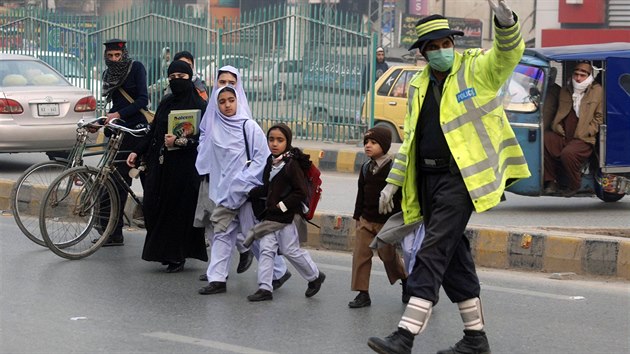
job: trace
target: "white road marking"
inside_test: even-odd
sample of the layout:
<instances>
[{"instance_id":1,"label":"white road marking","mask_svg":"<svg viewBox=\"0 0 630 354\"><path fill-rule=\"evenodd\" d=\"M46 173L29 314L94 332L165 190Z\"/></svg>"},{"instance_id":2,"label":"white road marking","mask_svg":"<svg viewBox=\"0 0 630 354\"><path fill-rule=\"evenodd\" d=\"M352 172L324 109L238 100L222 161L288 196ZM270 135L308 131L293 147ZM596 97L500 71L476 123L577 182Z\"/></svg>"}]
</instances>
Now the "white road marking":
<instances>
[{"instance_id":1,"label":"white road marking","mask_svg":"<svg viewBox=\"0 0 630 354\"><path fill-rule=\"evenodd\" d=\"M496 286L482 284L481 286L483 290L487 290L514 294L538 297L560 300L571 301L581 300L585 300L584 296L572 295L561 295L549 293L528 290L511 288ZM349 272L352 270L350 267L318 263L318 267L325 269ZM386 273L383 271L374 271L374 270L370 273L382 276L386 276Z\"/></svg>"},{"instance_id":2,"label":"white road marking","mask_svg":"<svg viewBox=\"0 0 630 354\"><path fill-rule=\"evenodd\" d=\"M248 347L241 346L220 342L191 337L165 332L153 332L149 333L144 333L141 335L162 340L195 345L213 349L222 352L228 351L236 353L259 354L277 354L273 352L263 351Z\"/></svg>"}]
</instances>

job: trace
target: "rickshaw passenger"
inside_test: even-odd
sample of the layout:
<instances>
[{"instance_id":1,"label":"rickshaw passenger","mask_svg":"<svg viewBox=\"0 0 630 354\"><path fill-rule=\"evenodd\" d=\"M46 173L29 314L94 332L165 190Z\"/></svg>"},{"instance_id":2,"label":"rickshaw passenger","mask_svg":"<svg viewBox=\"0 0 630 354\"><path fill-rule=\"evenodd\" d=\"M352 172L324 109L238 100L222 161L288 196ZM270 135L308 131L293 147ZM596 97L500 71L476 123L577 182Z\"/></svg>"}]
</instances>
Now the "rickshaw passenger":
<instances>
[{"instance_id":1,"label":"rickshaw passenger","mask_svg":"<svg viewBox=\"0 0 630 354\"><path fill-rule=\"evenodd\" d=\"M543 127L545 131L551 131L551 124L558 110L559 98L561 87L555 83L557 74L557 68L551 66L550 70L548 83L544 101L542 115L543 113Z\"/></svg>"},{"instance_id":2,"label":"rickshaw passenger","mask_svg":"<svg viewBox=\"0 0 630 354\"><path fill-rule=\"evenodd\" d=\"M574 69L570 85L561 88L559 99L558 110L551 126L552 132L545 134L544 178L545 184L545 194L555 194L559 192L559 185L565 188L560 191L563 196L570 197L576 194L580 187L581 181L581 169L592 153L599 127L603 122L603 90L601 85L594 81L593 66L587 62L579 62ZM562 179L557 178L562 175Z\"/></svg>"}]
</instances>

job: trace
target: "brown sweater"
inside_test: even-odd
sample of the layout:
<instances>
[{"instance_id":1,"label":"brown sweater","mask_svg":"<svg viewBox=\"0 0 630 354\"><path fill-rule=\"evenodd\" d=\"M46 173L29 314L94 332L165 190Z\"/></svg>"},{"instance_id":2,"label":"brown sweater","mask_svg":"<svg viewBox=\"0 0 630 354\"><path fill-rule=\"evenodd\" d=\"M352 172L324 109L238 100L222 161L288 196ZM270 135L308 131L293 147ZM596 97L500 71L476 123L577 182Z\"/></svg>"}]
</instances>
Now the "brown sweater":
<instances>
[{"instance_id":1,"label":"brown sweater","mask_svg":"<svg viewBox=\"0 0 630 354\"><path fill-rule=\"evenodd\" d=\"M386 179L391 169L393 161L390 161L384 165L374 174L372 172L370 168L365 169L365 164L361 169L358 182L358 190L355 204L355 208L353 218L357 220L361 217L370 222L384 224L389 217L401 210L401 206L402 194L400 188L394 196L394 210L388 214L380 214L378 210L379 204L380 193L387 184ZM367 173L363 174L365 170Z\"/></svg>"},{"instance_id":2,"label":"brown sweater","mask_svg":"<svg viewBox=\"0 0 630 354\"><path fill-rule=\"evenodd\" d=\"M296 161L290 158L286 160L284 167L279 171L271 181L269 180L272 164L273 156L270 156L265 167L263 174L264 185L255 187L249 193L250 198L266 198L266 208L261 221L264 220L274 221L288 224L292 222L295 214L301 212L302 208L302 203L306 200L307 190L306 181L303 170ZM281 200L288 210L284 213L277 205Z\"/></svg>"}]
</instances>

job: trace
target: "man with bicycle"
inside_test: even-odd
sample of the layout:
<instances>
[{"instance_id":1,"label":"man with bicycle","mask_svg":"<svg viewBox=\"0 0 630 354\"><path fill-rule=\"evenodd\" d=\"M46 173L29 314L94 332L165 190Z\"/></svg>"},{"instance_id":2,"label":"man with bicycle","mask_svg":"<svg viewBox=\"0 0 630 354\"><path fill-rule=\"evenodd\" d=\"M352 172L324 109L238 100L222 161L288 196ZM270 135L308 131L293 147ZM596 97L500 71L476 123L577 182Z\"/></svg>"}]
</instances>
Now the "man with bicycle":
<instances>
[{"instance_id":1,"label":"man with bicycle","mask_svg":"<svg viewBox=\"0 0 630 354\"><path fill-rule=\"evenodd\" d=\"M117 118L117 124L134 129L138 129L148 126L148 121L144 114L148 101L146 70L143 64L130 58L126 45L126 41L119 39L111 39L105 42L104 60L107 67L102 76L103 86L102 95L113 105L106 115L105 125ZM126 134L120 148L121 152L117 155L116 160L121 161L116 168L129 186L132 182L132 178L128 176L130 168L125 162L132 148L136 146L139 138ZM122 233L123 223L123 214L121 211L116 227L103 247L112 246L120 246L124 244L124 238ZM128 195L123 186L117 184L119 199L120 211L124 210ZM106 130L104 135L108 136L110 132Z\"/></svg>"}]
</instances>

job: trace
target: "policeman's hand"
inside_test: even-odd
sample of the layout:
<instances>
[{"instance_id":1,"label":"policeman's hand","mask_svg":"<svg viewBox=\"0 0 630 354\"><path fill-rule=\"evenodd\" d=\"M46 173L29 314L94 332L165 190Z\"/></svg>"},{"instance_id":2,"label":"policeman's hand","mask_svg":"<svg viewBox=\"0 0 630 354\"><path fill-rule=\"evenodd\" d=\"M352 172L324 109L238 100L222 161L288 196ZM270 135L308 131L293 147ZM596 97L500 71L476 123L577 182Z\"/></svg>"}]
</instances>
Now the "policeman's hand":
<instances>
[{"instance_id":1,"label":"policeman's hand","mask_svg":"<svg viewBox=\"0 0 630 354\"><path fill-rule=\"evenodd\" d=\"M120 119L121 117L119 113L117 112L113 112L115 113L108 113L106 116L105 124L109 124L112 120L116 119Z\"/></svg>"},{"instance_id":2,"label":"policeman's hand","mask_svg":"<svg viewBox=\"0 0 630 354\"><path fill-rule=\"evenodd\" d=\"M505 0L488 0L489 5L494 12L498 22L501 26L506 27L512 27L515 23L512 10L508 6Z\"/></svg>"},{"instance_id":3,"label":"policeman's hand","mask_svg":"<svg viewBox=\"0 0 630 354\"><path fill-rule=\"evenodd\" d=\"M393 210L394 206L393 197L397 191L399 187L393 184L389 183L383 188L380 194L379 205L379 214L385 214L389 213Z\"/></svg>"},{"instance_id":4,"label":"policeman's hand","mask_svg":"<svg viewBox=\"0 0 630 354\"><path fill-rule=\"evenodd\" d=\"M127 158L126 162L129 167L133 168L135 167L135 163L137 158L137 154L135 152L131 152Z\"/></svg>"}]
</instances>

